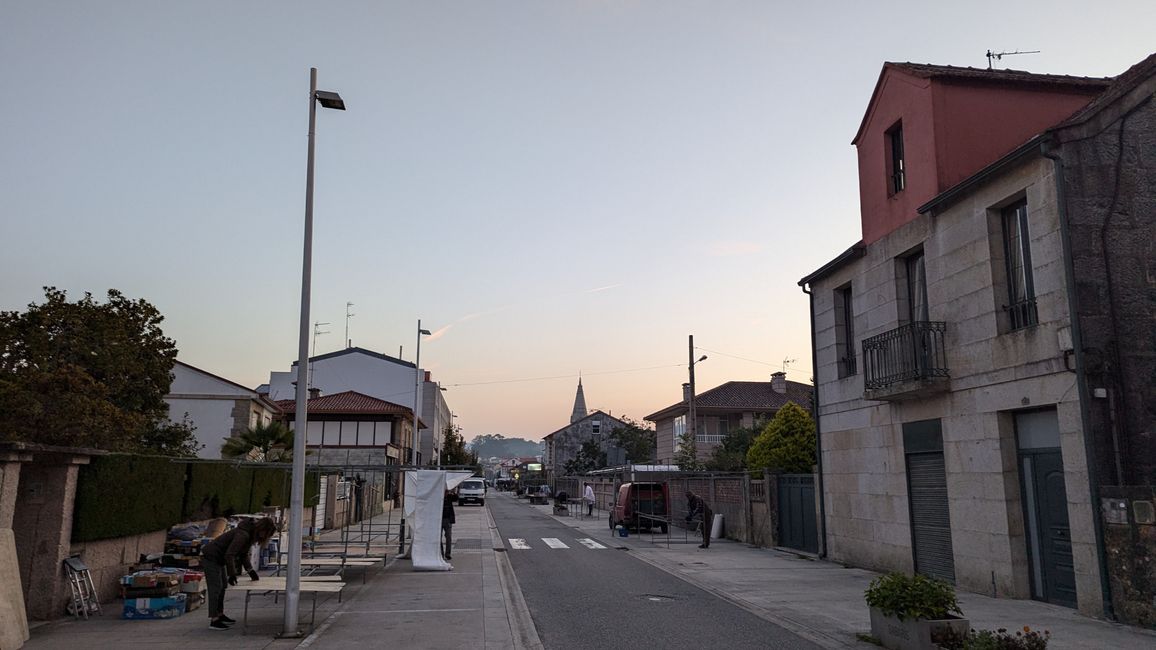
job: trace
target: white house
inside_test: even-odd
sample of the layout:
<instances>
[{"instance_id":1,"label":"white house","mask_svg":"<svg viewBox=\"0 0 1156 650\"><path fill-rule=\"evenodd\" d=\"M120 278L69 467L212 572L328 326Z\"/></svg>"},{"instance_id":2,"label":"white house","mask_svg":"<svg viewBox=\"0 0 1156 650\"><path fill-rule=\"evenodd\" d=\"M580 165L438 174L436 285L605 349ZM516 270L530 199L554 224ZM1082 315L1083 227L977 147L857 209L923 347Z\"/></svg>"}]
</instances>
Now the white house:
<instances>
[{"instance_id":1,"label":"white house","mask_svg":"<svg viewBox=\"0 0 1156 650\"><path fill-rule=\"evenodd\" d=\"M195 434L199 443L203 446L198 455L204 458L220 458L220 450L225 439L239 434L252 427L273 422L277 413L277 407L268 399L254 390L177 360L172 370L173 380L165 400L169 406L169 419L175 423L185 419L196 428Z\"/></svg>"}]
</instances>

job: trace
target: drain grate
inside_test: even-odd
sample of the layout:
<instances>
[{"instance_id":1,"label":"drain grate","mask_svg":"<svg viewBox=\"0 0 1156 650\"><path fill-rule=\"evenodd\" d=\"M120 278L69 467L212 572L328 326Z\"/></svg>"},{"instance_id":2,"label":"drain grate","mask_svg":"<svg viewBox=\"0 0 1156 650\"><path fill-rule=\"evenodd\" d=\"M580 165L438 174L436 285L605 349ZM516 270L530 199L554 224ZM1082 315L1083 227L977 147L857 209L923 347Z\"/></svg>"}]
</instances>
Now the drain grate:
<instances>
[{"instance_id":1,"label":"drain grate","mask_svg":"<svg viewBox=\"0 0 1156 650\"><path fill-rule=\"evenodd\" d=\"M480 550L482 547L480 538L463 538L454 540L454 548L464 550Z\"/></svg>"}]
</instances>

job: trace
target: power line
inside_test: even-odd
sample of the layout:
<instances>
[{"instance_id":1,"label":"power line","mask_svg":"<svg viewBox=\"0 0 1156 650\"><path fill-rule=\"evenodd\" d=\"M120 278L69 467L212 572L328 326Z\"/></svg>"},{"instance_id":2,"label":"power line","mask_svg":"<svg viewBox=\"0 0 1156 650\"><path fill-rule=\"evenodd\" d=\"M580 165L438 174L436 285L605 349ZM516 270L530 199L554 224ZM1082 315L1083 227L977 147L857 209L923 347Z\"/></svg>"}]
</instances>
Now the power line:
<instances>
[{"instance_id":1,"label":"power line","mask_svg":"<svg viewBox=\"0 0 1156 650\"><path fill-rule=\"evenodd\" d=\"M700 346L694 346L699 350L723 356L771 367L783 367L783 361L777 364L773 363L756 360L704 348ZM810 370L798 367L790 368L789 371L796 372L811 372ZM795 361L791 359L790 363L795 363Z\"/></svg>"},{"instance_id":2,"label":"power line","mask_svg":"<svg viewBox=\"0 0 1156 650\"><path fill-rule=\"evenodd\" d=\"M540 381L545 381L574 378L573 374L565 375L527 378L464 383L447 384L447 387L462 387L501 384ZM583 376L590 376L616 374L660 369L679 368L683 367L683 364L673 364L671 365L664 365L629 369L625 369L596 372L582 372Z\"/></svg>"}]
</instances>

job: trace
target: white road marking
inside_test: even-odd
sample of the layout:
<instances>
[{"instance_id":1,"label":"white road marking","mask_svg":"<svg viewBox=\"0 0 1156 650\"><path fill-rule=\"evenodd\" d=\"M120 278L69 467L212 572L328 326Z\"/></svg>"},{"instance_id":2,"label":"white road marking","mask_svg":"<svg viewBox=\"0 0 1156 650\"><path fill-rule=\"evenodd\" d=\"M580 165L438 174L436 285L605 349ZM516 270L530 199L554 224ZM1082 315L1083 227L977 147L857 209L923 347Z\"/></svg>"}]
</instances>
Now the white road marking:
<instances>
[{"instance_id":1,"label":"white road marking","mask_svg":"<svg viewBox=\"0 0 1156 650\"><path fill-rule=\"evenodd\" d=\"M581 544L591 549L604 549L607 548L594 540L589 538L581 538L576 540Z\"/></svg>"},{"instance_id":2,"label":"white road marking","mask_svg":"<svg viewBox=\"0 0 1156 650\"><path fill-rule=\"evenodd\" d=\"M512 548L516 550L530 550L531 547L529 545L524 539L518 538L510 538L509 541Z\"/></svg>"},{"instance_id":3,"label":"white road marking","mask_svg":"<svg viewBox=\"0 0 1156 650\"><path fill-rule=\"evenodd\" d=\"M570 548L558 538L542 538L543 542L545 542L550 548L555 549L565 549Z\"/></svg>"}]
</instances>

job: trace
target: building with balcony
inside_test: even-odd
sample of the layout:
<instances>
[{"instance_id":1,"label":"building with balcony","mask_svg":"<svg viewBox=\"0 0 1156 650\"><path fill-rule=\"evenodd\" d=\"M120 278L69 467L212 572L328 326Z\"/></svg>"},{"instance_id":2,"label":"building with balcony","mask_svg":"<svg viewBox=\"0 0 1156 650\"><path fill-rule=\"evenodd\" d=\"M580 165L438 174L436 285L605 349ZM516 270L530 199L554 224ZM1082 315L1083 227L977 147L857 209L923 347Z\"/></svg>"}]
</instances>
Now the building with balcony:
<instances>
[{"instance_id":1,"label":"building with balcony","mask_svg":"<svg viewBox=\"0 0 1156 650\"><path fill-rule=\"evenodd\" d=\"M1156 136L1156 60L1153 55L1117 78L1099 79L913 64L885 63L854 143L859 153L861 240L799 282L811 301L824 541L831 559L879 570L915 571L949 580L964 589L1000 597L1031 598L1149 625L1156 620L1155 579L1134 580L1156 548L1135 546L1125 539L1153 539L1151 517L1156 466L1156 410L1151 408L1156 380L1156 270L1156 160L1150 144Z\"/></svg>"}]
</instances>

